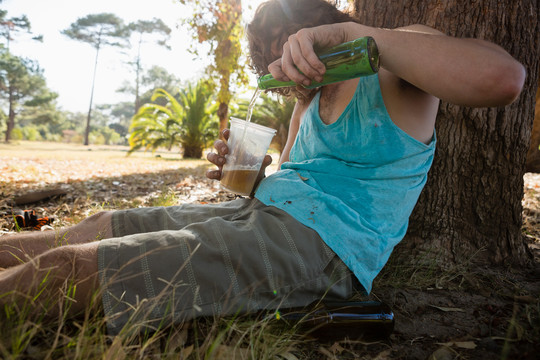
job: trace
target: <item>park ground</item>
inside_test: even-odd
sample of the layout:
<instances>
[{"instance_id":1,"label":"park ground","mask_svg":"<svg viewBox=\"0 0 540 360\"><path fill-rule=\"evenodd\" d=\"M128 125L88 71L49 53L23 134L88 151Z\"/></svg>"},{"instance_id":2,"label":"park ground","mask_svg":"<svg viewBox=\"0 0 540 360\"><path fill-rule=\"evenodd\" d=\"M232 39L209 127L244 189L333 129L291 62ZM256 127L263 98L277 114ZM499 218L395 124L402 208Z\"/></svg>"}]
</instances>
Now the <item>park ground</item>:
<instances>
[{"instance_id":1,"label":"park ground","mask_svg":"<svg viewBox=\"0 0 540 360\"><path fill-rule=\"evenodd\" d=\"M86 319L49 321L9 314L0 327L0 359L17 358L104 358L117 359L136 358L295 359L538 359L540 352L540 174L527 173L524 177L523 220L523 236L531 257L529 265L518 268L479 267L468 261L440 270L438 265L419 261L408 264L401 264L391 260L376 280L371 298L381 300L391 306L395 314L396 323L394 332L389 339L373 342L343 340L329 342L307 339L295 332L277 336L259 322L248 319L198 321L161 333L158 340L154 337L120 339L107 336L103 321ZM163 206L184 203L216 203L235 197L220 190L216 182L206 179L204 173L210 166L206 160L184 160L176 153L167 152L145 153L139 152L126 157L127 149L122 147L83 146L57 143L22 142L0 146L0 237L17 231L13 223L12 213L16 209L31 208L41 216L54 217L54 222L45 231L74 224L87 216L104 209L116 209L143 206ZM18 207L12 203L20 196L48 189L59 189L63 194Z\"/></svg>"}]
</instances>

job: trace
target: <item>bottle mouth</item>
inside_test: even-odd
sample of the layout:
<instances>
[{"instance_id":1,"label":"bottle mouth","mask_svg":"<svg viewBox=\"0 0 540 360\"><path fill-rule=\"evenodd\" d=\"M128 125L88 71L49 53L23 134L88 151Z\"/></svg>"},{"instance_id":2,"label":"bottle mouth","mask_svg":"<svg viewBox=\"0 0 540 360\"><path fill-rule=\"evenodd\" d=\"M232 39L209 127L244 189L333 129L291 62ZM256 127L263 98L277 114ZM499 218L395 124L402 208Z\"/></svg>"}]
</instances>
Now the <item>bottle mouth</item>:
<instances>
[{"instance_id":1,"label":"bottle mouth","mask_svg":"<svg viewBox=\"0 0 540 360\"><path fill-rule=\"evenodd\" d=\"M368 37L367 42L367 46L369 63L374 73L378 73L380 66L380 61L378 49L377 45L375 41L372 37Z\"/></svg>"}]
</instances>

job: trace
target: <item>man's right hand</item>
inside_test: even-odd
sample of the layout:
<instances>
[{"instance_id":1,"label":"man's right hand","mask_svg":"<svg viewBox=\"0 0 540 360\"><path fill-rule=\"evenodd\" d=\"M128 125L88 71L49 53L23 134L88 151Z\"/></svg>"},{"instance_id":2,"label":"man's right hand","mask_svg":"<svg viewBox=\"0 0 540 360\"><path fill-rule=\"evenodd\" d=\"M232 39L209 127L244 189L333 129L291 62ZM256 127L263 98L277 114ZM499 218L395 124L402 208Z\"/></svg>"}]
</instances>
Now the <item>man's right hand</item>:
<instances>
[{"instance_id":1,"label":"man's right hand","mask_svg":"<svg viewBox=\"0 0 540 360\"><path fill-rule=\"evenodd\" d=\"M217 152L212 152L208 153L207 158L211 163L215 164L218 168L217 170L208 170L206 173L207 178L217 180L221 180L222 174L222 168L226 161L225 155L229 153L229 149L226 140L228 140L230 133L230 129L224 129L222 132L223 139L226 141L219 139L214 142L214 147Z\"/></svg>"},{"instance_id":2,"label":"man's right hand","mask_svg":"<svg viewBox=\"0 0 540 360\"><path fill-rule=\"evenodd\" d=\"M342 43L349 40L346 28L346 24L341 23L324 25L311 28L304 28L289 36L287 40L282 46L281 57L269 65L268 69L273 76L278 80L283 81L287 81L291 80L298 84L310 86L312 79L320 83L326 70L324 65L317 56L314 50L315 45L323 49Z\"/></svg>"},{"instance_id":3,"label":"man's right hand","mask_svg":"<svg viewBox=\"0 0 540 360\"><path fill-rule=\"evenodd\" d=\"M229 138L230 134L230 129L226 129L221 132L224 140L219 139L214 142L214 147L217 152L211 152L207 155L207 159L219 168L216 170L208 170L206 173L207 178L217 180L221 180L223 166L226 162L226 156L229 152L229 148L226 142ZM257 187L259 182L264 178L265 174L265 170L272 162L272 157L268 154L264 157L258 177L255 183L254 189Z\"/></svg>"}]
</instances>

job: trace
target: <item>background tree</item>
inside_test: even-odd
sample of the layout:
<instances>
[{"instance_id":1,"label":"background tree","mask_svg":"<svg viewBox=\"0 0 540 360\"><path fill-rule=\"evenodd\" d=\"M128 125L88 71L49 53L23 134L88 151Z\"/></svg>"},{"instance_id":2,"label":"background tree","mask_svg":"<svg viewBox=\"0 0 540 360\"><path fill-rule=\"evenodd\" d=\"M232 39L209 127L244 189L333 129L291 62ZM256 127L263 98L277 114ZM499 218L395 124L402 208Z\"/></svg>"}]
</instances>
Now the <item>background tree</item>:
<instances>
[{"instance_id":1,"label":"background tree","mask_svg":"<svg viewBox=\"0 0 540 360\"><path fill-rule=\"evenodd\" d=\"M84 140L84 145L89 145L89 140L92 106L95 83L99 52L102 46L114 46L119 47L124 46L129 33L124 25L123 20L119 18L115 15L110 13L102 13L98 14L90 14L83 18L79 18L76 22L72 23L68 29L61 32L72 39L87 43L94 47L96 51L90 101Z\"/></svg>"},{"instance_id":2,"label":"background tree","mask_svg":"<svg viewBox=\"0 0 540 360\"><path fill-rule=\"evenodd\" d=\"M16 126L13 130L12 135L12 139L24 139L33 141L37 140L56 141L62 141L62 131L68 126L65 115L62 111L58 110L54 100L48 101L48 97L55 94L45 93L44 96L35 99L25 103L21 110L17 116Z\"/></svg>"},{"instance_id":3,"label":"background tree","mask_svg":"<svg viewBox=\"0 0 540 360\"><path fill-rule=\"evenodd\" d=\"M173 74L168 72L168 70L158 65L155 65L143 73L142 78L142 83L145 86L144 91L145 91L142 96L142 100L149 100L151 96L155 89L160 88L164 89L171 93L177 92L179 88L183 87L183 84L181 80Z\"/></svg>"},{"instance_id":4,"label":"background tree","mask_svg":"<svg viewBox=\"0 0 540 360\"><path fill-rule=\"evenodd\" d=\"M109 120L107 126L111 129L118 133L121 139L122 139L121 143L127 145L127 138L129 127L131 123L131 120L134 115L133 110L133 102L118 102L120 103L108 104L104 104L99 106L99 108L105 115Z\"/></svg>"},{"instance_id":5,"label":"background tree","mask_svg":"<svg viewBox=\"0 0 540 360\"><path fill-rule=\"evenodd\" d=\"M200 0L195 2L184 0L178 0L183 4L189 4L195 8L192 20L186 21L194 32L194 38L200 43L206 43L210 44L209 56L213 58L213 63L207 68L210 75L219 79L217 99L219 105L217 113L220 123L220 129L227 128L229 105L232 96L231 91L231 85L235 83L247 83L243 64L239 63L242 53L240 41L243 35L241 20L242 11L241 0Z\"/></svg>"},{"instance_id":6,"label":"background tree","mask_svg":"<svg viewBox=\"0 0 540 360\"><path fill-rule=\"evenodd\" d=\"M478 261L492 264L513 263L522 263L527 260L526 251L521 233L522 216L523 174L526 154L529 143L534 115L534 103L540 57L539 32L539 4L537 0L481 0L474 2L459 0L433 3L421 0L401 0L390 2L382 2L374 0L355 0L355 11L360 20L367 25L392 28L416 23L426 24L456 37L474 37L488 40L500 45L508 51L526 67L528 75L523 92L514 104L500 108L465 108L441 102L436 126L438 145L434 162L428 181L412 216L407 237L403 244L409 253L436 249L442 260L449 263L463 259Z\"/></svg>"},{"instance_id":7,"label":"background tree","mask_svg":"<svg viewBox=\"0 0 540 360\"><path fill-rule=\"evenodd\" d=\"M161 66L155 65L146 70L141 74L139 90L139 104L151 103L154 92L158 89L162 89L171 94L177 94L182 84L181 80ZM135 114L133 111L133 103L123 103L109 105L110 109L109 114L114 121L108 125L125 138L128 133L132 118ZM136 94L135 88L132 83L128 81L124 81L123 86L116 91L132 95ZM165 106L168 101L163 96L153 101L160 105Z\"/></svg>"},{"instance_id":8,"label":"background tree","mask_svg":"<svg viewBox=\"0 0 540 360\"><path fill-rule=\"evenodd\" d=\"M0 128L4 128L7 118L6 114L5 113L1 107L0 108Z\"/></svg>"},{"instance_id":9,"label":"background tree","mask_svg":"<svg viewBox=\"0 0 540 360\"><path fill-rule=\"evenodd\" d=\"M15 17L7 18L7 10L0 10L0 35L5 41L4 47L9 51L11 41L14 40L13 36L18 33L23 32L27 33L32 35L31 29L31 25L26 15ZM35 35L31 38L38 41L42 41L44 36L40 35Z\"/></svg>"},{"instance_id":10,"label":"background tree","mask_svg":"<svg viewBox=\"0 0 540 360\"><path fill-rule=\"evenodd\" d=\"M35 126L41 127L40 135L42 139L49 140L56 140L48 135L55 133L59 125L63 122L64 118L63 114L57 109L56 102L57 94L44 87L38 94L31 99L25 102L21 112L17 121L20 127L24 127L24 122L28 122Z\"/></svg>"},{"instance_id":11,"label":"background tree","mask_svg":"<svg viewBox=\"0 0 540 360\"><path fill-rule=\"evenodd\" d=\"M141 49L143 44L147 37L153 36L156 44L171 49L167 43L170 37L171 29L160 19L155 18L152 20L138 20L137 22L133 22L128 25L128 28L134 38L134 41L137 53L133 63L136 75L135 84L135 92L134 113L137 113L141 105L140 96L140 78L142 69L141 60Z\"/></svg>"},{"instance_id":12,"label":"background tree","mask_svg":"<svg viewBox=\"0 0 540 360\"><path fill-rule=\"evenodd\" d=\"M165 106L157 103L149 103L142 106L134 117L130 129L130 153L141 148L155 150L160 147L164 147L170 150L175 145L181 145L184 151L183 158L201 158L203 149L208 146L217 137L218 123L213 115L214 109L212 105L213 93L205 82L199 81L196 86L189 85L178 94L179 100L163 89L156 89L151 101L164 100L168 101Z\"/></svg>"},{"instance_id":13,"label":"background tree","mask_svg":"<svg viewBox=\"0 0 540 360\"><path fill-rule=\"evenodd\" d=\"M538 86L536 94L535 116L533 126L531 137L531 141L527 155L527 159L526 164L525 171L530 172L540 173L540 77L538 81Z\"/></svg>"},{"instance_id":14,"label":"background tree","mask_svg":"<svg viewBox=\"0 0 540 360\"><path fill-rule=\"evenodd\" d=\"M165 68L155 65L148 69L141 74L139 90L139 102L142 104L151 102L151 98L155 90L159 88L163 89L170 93L176 93L182 85L181 80L174 75L170 73ZM125 81L117 91L118 92L132 95L136 95L136 90L130 81ZM132 105L131 110L130 119L134 114Z\"/></svg>"},{"instance_id":15,"label":"background tree","mask_svg":"<svg viewBox=\"0 0 540 360\"><path fill-rule=\"evenodd\" d=\"M4 49L0 53L0 96L5 99L8 107L7 122L5 137L5 143L9 142L11 137L11 133L15 126L15 119L17 114L23 105L34 106L41 106L51 102L58 96L48 89L42 72L37 63L29 59L18 57L12 55Z\"/></svg>"}]
</instances>

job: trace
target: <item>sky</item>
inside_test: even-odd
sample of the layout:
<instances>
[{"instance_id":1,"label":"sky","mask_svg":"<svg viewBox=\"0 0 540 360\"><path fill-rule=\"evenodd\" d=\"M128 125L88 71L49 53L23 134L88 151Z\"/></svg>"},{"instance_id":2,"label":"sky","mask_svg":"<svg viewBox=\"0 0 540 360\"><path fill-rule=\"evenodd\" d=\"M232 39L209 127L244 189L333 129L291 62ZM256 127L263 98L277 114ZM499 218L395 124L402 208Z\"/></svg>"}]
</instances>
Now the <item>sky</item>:
<instances>
[{"instance_id":1,"label":"sky","mask_svg":"<svg viewBox=\"0 0 540 360\"><path fill-rule=\"evenodd\" d=\"M105 13L113 13L128 23L139 20L148 20L159 18L172 29L170 41L171 50L148 43L143 45L141 62L144 68L148 69L153 65L159 65L183 81L196 80L200 76L209 61L196 57L187 51L192 43L191 36L187 28L181 26L181 19L190 13L190 9L173 0L5 0L0 3L1 8L8 11L7 18L26 15L30 21L32 34L43 35L44 39L42 43L31 40L31 36L21 33L10 45L10 50L14 55L27 57L37 61L44 72L48 87L59 95L57 102L61 110L77 112L88 112L96 51L91 45L71 39L60 33L78 19L90 14ZM124 101L133 101L132 96L116 93L126 79L134 84L134 71L125 63L132 59L128 56L121 54L117 47L105 47L100 50L94 94L94 104L106 104ZM254 8L263 0L244 0L243 5L251 7L244 10L246 20L252 13L250 8ZM254 78L249 81L255 86Z\"/></svg>"}]
</instances>

